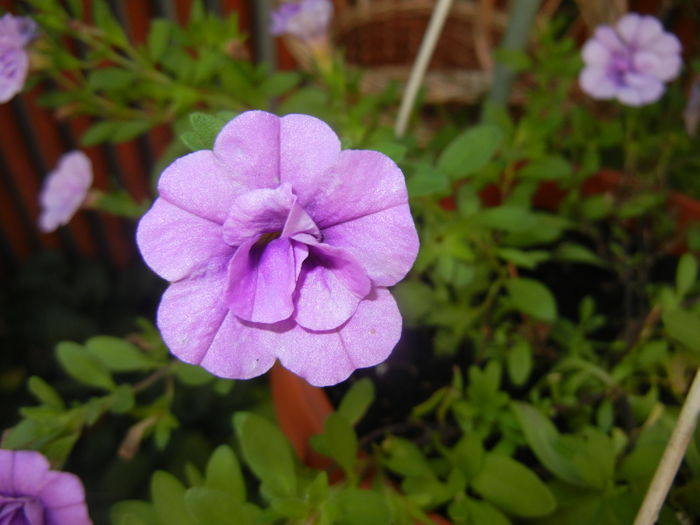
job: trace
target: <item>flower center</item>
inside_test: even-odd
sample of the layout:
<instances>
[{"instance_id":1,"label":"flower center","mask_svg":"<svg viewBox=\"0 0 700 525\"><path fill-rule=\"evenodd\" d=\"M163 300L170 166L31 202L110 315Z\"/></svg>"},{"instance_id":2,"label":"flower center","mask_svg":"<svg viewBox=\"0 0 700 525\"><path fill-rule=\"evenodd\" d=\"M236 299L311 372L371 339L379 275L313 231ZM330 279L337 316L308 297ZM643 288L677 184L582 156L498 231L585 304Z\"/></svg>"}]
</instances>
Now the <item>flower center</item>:
<instances>
[{"instance_id":1,"label":"flower center","mask_svg":"<svg viewBox=\"0 0 700 525\"><path fill-rule=\"evenodd\" d=\"M6 523L14 525L45 525L43 506L36 498L29 496L13 496L0 494L0 523Z\"/></svg>"}]
</instances>

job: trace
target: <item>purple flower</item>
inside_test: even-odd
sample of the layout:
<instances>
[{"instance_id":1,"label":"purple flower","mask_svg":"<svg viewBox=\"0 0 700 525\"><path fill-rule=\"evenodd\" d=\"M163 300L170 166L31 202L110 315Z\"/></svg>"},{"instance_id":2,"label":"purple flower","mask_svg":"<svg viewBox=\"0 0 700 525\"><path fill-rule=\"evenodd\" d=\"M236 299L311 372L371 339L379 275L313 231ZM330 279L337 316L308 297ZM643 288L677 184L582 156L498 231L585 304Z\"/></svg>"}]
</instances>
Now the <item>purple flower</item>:
<instances>
[{"instance_id":1,"label":"purple flower","mask_svg":"<svg viewBox=\"0 0 700 525\"><path fill-rule=\"evenodd\" d=\"M587 41L583 48L582 53L585 66L580 75L579 82L582 89L591 96L598 99L616 99L625 105L640 106L654 102L662 96L665 88L664 84L678 75L681 67L681 44L673 34L664 31L659 21L653 17L631 13L622 17L614 28L604 25L597 28L592 38Z\"/></svg>"},{"instance_id":2,"label":"purple flower","mask_svg":"<svg viewBox=\"0 0 700 525\"><path fill-rule=\"evenodd\" d=\"M8 13L0 18L0 103L7 102L22 90L25 82L29 66L29 59L24 47L34 36L36 31L36 25L31 19L23 17L15 17Z\"/></svg>"},{"instance_id":3,"label":"purple flower","mask_svg":"<svg viewBox=\"0 0 700 525\"><path fill-rule=\"evenodd\" d=\"M162 172L158 185L159 197L139 223L136 239L147 265L171 283L162 298L157 315L157 324L169 349L182 361L200 365L218 376L243 379L261 375L279 358L282 365L316 385L331 385L346 379L355 368L373 366L386 358L399 339L402 323L396 304L387 288L402 279L413 264L418 248L418 238L408 205L404 176L394 162L379 152L363 150L341 150L338 137L324 122L306 115L288 115L281 118L263 111L248 111L228 123L217 136L213 150L196 151L177 160Z\"/></svg>"},{"instance_id":4,"label":"purple flower","mask_svg":"<svg viewBox=\"0 0 700 525\"><path fill-rule=\"evenodd\" d=\"M82 151L73 151L63 155L59 160L57 167L46 178L39 197L42 210L39 220L39 227L44 232L50 232L55 230L60 226L68 223L84 201L93 179L92 166L89 158Z\"/></svg>"},{"instance_id":5,"label":"purple flower","mask_svg":"<svg viewBox=\"0 0 700 525\"><path fill-rule=\"evenodd\" d=\"M301 0L297 3L285 2L272 14L271 32L275 35L291 34L307 42L322 39L326 36L329 24L333 14L333 3L329 0Z\"/></svg>"},{"instance_id":6,"label":"purple flower","mask_svg":"<svg viewBox=\"0 0 700 525\"><path fill-rule=\"evenodd\" d=\"M73 474L49 470L49 463L40 452L23 450L17 451L0 449L0 525L87 525L92 523L87 511L83 486L79 478Z\"/></svg>"}]
</instances>

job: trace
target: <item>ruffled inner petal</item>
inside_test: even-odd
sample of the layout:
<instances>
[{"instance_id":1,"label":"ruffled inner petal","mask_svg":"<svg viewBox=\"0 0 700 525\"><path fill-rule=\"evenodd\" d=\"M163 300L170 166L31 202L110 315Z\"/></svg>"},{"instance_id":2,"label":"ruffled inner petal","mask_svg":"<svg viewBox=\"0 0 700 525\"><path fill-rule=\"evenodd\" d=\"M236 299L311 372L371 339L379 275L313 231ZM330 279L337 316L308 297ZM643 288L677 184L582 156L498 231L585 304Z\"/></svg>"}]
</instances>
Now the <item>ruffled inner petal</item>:
<instances>
[{"instance_id":1,"label":"ruffled inner petal","mask_svg":"<svg viewBox=\"0 0 700 525\"><path fill-rule=\"evenodd\" d=\"M279 233L284 227L296 198L292 192L292 186L285 183L273 189L260 189L249 191L240 195L232 202L228 216L223 227L223 240L232 246L238 246L267 233Z\"/></svg>"},{"instance_id":2,"label":"ruffled inner petal","mask_svg":"<svg viewBox=\"0 0 700 525\"><path fill-rule=\"evenodd\" d=\"M364 268L349 252L328 245L320 244L310 247L310 255L302 270L296 294L296 308L295 321L305 328L318 331L335 329L349 319L354 313L358 305L371 291L371 282Z\"/></svg>"},{"instance_id":3,"label":"ruffled inner petal","mask_svg":"<svg viewBox=\"0 0 700 525\"><path fill-rule=\"evenodd\" d=\"M308 253L304 246L295 246L296 241L286 238L280 238L271 241L265 246L249 241L241 245L229 264L226 289L224 295L227 304L233 313L244 320L256 323L275 323L290 317L294 311L293 295L301 263Z\"/></svg>"}]
</instances>

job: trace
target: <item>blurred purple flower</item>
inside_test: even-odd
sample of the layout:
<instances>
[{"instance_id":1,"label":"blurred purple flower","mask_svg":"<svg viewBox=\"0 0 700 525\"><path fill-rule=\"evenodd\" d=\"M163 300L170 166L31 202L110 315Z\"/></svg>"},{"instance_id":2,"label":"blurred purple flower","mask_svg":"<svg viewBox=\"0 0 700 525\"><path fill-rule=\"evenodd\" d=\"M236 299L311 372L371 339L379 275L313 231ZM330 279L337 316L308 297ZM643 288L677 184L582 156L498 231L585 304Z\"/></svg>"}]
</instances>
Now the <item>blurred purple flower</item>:
<instances>
[{"instance_id":1,"label":"blurred purple flower","mask_svg":"<svg viewBox=\"0 0 700 525\"><path fill-rule=\"evenodd\" d=\"M604 25L597 28L592 38L587 41L582 50L582 54L585 66L580 75L579 82L582 89L593 98L602 99L616 99L623 104L633 106L641 106L657 101L662 95L665 88L664 84L677 76L681 67L681 44L673 34L664 31L660 22L655 17L629 13L621 18L614 27Z\"/></svg>"},{"instance_id":2,"label":"blurred purple flower","mask_svg":"<svg viewBox=\"0 0 700 525\"><path fill-rule=\"evenodd\" d=\"M418 250L418 236L410 212L403 174L393 161L377 151L340 149L339 137L322 121L307 115L288 115L281 118L263 111L247 111L228 123L217 136L213 150L196 151L177 160L163 171L158 184L159 197L139 223L136 240L147 264L171 284L162 297L157 316L158 327L171 351L183 361L201 366L220 377L246 379L265 373L278 358L282 365L316 385L331 385L346 379L354 369L375 365L387 358L400 336L402 320L388 288L403 278L413 264Z\"/></svg>"},{"instance_id":3,"label":"blurred purple flower","mask_svg":"<svg viewBox=\"0 0 700 525\"><path fill-rule=\"evenodd\" d=\"M0 525L88 525L92 523L87 511L83 486L79 478L71 473L49 470L49 462L37 451L16 451L0 449Z\"/></svg>"},{"instance_id":4,"label":"blurred purple flower","mask_svg":"<svg viewBox=\"0 0 700 525\"><path fill-rule=\"evenodd\" d=\"M15 17L8 13L0 18L0 103L7 102L22 90L25 82L29 66L29 59L24 47L36 34L36 25L30 18L22 17Z\"/></svg>"},{"instance_id":5,"label":"blurred purple flower","mask_svg":"<svg viewBox=\"0 0 700 525\"><path fill-rule=\"evenodd\" d=\"M42 210L39 220L39 227L44 232L50 232L55 230L60 226L68 223L84 201L93 179L91 160L82 151L73 151L63 155L59 160L56 169L47 175L39 197Z\"/></svg>"},{"instance_id":6,"label":"blurred purple flower","mask_svg":"<svg viewBox=\"0 0 700 525\"><path fill-rule=\"evenodd\" d=\"M325 38L333 13L333 3L329 0L301 0L297 3L285 2L276 10L272 14L271 32L275 35L291 34L307 42L311 42Z\"/></svg>"}]
</instances>

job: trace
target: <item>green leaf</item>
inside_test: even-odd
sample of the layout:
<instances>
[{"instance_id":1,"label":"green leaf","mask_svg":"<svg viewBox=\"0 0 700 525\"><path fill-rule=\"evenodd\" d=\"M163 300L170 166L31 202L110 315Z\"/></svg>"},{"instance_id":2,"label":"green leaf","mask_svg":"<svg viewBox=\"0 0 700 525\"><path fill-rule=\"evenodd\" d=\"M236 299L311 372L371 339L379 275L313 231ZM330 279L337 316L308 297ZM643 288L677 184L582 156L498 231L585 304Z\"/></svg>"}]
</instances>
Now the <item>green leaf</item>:
<instances>
[{"instance_id":1,"label":"green leaf","mask_svg":"<svg viewBox=\"0 0 700 525\"><path fill-rule=\"evenodd\" d=\"M663 311L662 320L665 328L670 337L681 343L694 352L700 352L700 317L697 313L679 309Z\"/></svg>"},{"instance_id":2,"label":"green leaf","mask_svg":"<svg viewBox=\"0 0 700 525\"><path fill-rule=\"evenodd\" d=\"M683 298L690 290L697 279L698 273L698 266L697 261L694 255L690 253L684 253L681 257L678 263L676 274L676 288L678 297Z\"/></svg>"},{"instance_id":3,"label":"green leaf","mask_svg":"<svg viewBox=\"0 0 700 525\"><path fill-rule=\"evenodd\" d=\"M36 376L31 376L27 385L30 392L42 403L50 407L61 411L65 409L65 405L62 399L56 390L40 377Z\"/></svg>"},{"instance_id":4,"label":"green leaf","mask_svg":"<svg viewBox=\"0 0 700 525\"><path fill-rule=\"evenodd\" d=\"M473 215L473 220L480 226L488 228L503 230L509 232L519 232L527 230L531 228L535 225L536 219L535 215L529 210L519 207L507 205L484 209Z\"/></svg>"},{"instance_id":5,"label":"green leaf","mask_svg":"<svg viewBox=\"0 0 700 525\"><path fill-rule=\"evenodd\" d=\"M212 453L206 467L205 480L206 478L205 486L209 488L219 490L226 494L229 499L238 502L244 502L246 497L245 484L239 463L231 448L222 444Z\"/></svg>"},{"instance_id":6,"label":"green leaf","mask_svg":"<svg viewBox=\"0 0 700 525\"><path fill-rule=\"evenodd\" d=\"M125 500L117 503L110 508L110 520L113 525L125 525L130 524L137 525L159 525L155 511L152 504L144 501L130 500Z\"/></svg>"},{"instance_id":7,"label":"green leaf","mask_svg":"<svg viewBox=\"0 0 700 525\"><path fill-rule=\"evenodd\" d=\"M572 242L563 242L558 246L554 252L554 257L559 260L577 263L588 264L601 267L605 267L606 265L602 259L588 248Z\"/></svg>"},{"instance_id":8,"label":"green leaf","mask_svg":"<svg viewBox=\"0 0 700 525\"><path fill-rule=\"evenodd\" d=\"M89 351L111 370L117 372L127 372L148 370L153 368L157 365L145 354L137 347L131 343L123 339L111 336L96 336L87 340L85 347Z\"/></svg>"},{"instance_id":9,"label":"green leaf","mask_svg":"<svg viewBox=\"0 0 700 525\"><path fill-rule=\"evenodd\" d=\"M92 125L82 134L80 140L82 145L88 147L110 140L121 124L120 122L107 121L103 121Z\"/></svg>"},{"instance_id":10,"label":"green leaf","mask_svg":"<svg viewBox=\"0 0 700 525\"><path fill-rule=\"evenodd\" d=\"M87 80L88 86L91 90L96 91L102 90L109 91L118 91L123 89L132 84L135 79L133 72L114 67L106 67L108 68L97 69L90 72Z\"/></svg>"},{"instance_id":11,"label":"green leaf","mask_svg":"<svg viewBox=\"0 0 700 525\"><path fill-rule=\"evenodd\" d=\"M397 473L407 477L411 476L418 477L425 476L432 477L433 473L425 457L418 447L412 442L403 438L392 436L384 440L383 448L386 453L385 461L386 467Z\"/></svg>"},{"instance_id":12,"label":"green leaf","mask_svg":"<svg viewBox=\"0 0 700 525\"><path fill-rule=\"evenodd\" d=\"M468 481L472 480L481 470L485 453L481 439L474 433L464 434L451 451L451 461L456 467L460 469Z\"/></svg>"},{"instance_id":13,"label":"green leaf","mask_svg":"<svg viewBox=\"0 0 700 525\"><path fill-rule=\"evenodd\" d=\"M123 384L116 388L111 397L112 400L110 410L116 414L128 413L133 407L135 403L134 392L132 386L128 384Z\"/></svg>"},{"instance_id":14,"label":"green leaf","mask_svg":"<svg viewBox=\"0 0 700 525\"><path fill-rule=\"evenodd\" d=\"M518 177L523 179L540 181L545 180L567 179L572 176L573 171L571 165L563 157L557 156L549 156L529 163L517 172Z\"/></svg>"},{"instance_id":15,"label":"green leaf","mask_svg":"<svg viewBox=\"0 0 700 525\"><path fill-rule=\"evenodd\" d=\"M104 0L93 0L92 5L92 12L95 23L95 25L104 31L108 41L120 45L125 45L128 40L122 27L116 19L110 8Z\"/></svg>"},{"instance_id":16,"label":"green leaf","mask_svg":"<svg viewBox=\"0 0 700 525\"><path fill-rule=\"evenodd\" d=\"M341 511L341 519L337 522L346 525L387 525L391 523L391 512L385 499L381 495L376 492L360 489L352 487L348 487L337 494L335 501L339 506Z\"/></svg>"},{"instance_id":17,"label":"green leaf","mask_svg":"<svg viewBox=\"0 0 700 525\"><path fill-rule=\"evenodd\" d=\"M173 27L172 22L164 19L156 19L151 22L147 42L148 53L150 58L153 62L158 62L167 48Z\"/></svg>"},{"instance_id":18,"label":"green leaf","mask_svg":"<svg viewBox=\"0 0 700 525\"><path fill-rule=\"evenodd\" d=\"M538 281L527 278L515 278L506 282L506 287L515 308L526 314L543 321L552 322L557 318L557 309L554 297L547 287Z\"/></svg>"},{"instance_id":19,"label":"green leaf","mask_svg":"<svg viewBox=\"0 0 700 525\"><path fill-rule=\"evenodd\" d=\"M506 512L521 517L527 518L545 516L554 510L556 503L553 495L544 483L526 466L510 458L492 453L486 453L484 460L482 470L474 479L471 485L473 489L485 499Z\"/></svg>"},{"instance_id":20,"label":"green leaf","mask_svg":"<svg viewBox=\"0 0 700 525\"><path fill-rule=\"evenodd\" d=\"M356 435L352 426L344 416L337 412L333 412L325 419L323 437L325 448L330 456L341 466L346 473L350 473L356 462L357 450L358 444Z\"/></svg>"},{"instance_id":21,"label":"green leaf","mask_svg":"<svg viewBox=\"0 0 700 525\"><path fill-rule=\"evenodd\" d=\"M449 179L446 174L434 168L430 164L421 163L416 166L412 173L407 179L407 187L410 197L416 197L440 194L447 194L450 189L450 184Z\"/></svg>"},{"instance_id":22,"label":"green leaf","mask_svg":"<svg viewBox=\"0 0 700 525\"><path fill-rule=\"evenodd\" d=\"M539 264L549 259L550 257L550 253L543 250L539 250L525 251L514 248L503 247L497 249L497 253L501 258L518 266L529 269L534 269Z\"/></svg>"},{"instance_id":23,"label":"green leaf","mask_svg":"<svg viewBox=\"0 0 700 525\"><path fill-rule=\"evenodd\" d=\"M363 417L367 410L374 400L375 394L374 386L372 382L369 378L362 378L351 385L341 401L337 411L337 413L344 417L351 425L355 424Z\"/></svg>"},{"instance_id":24,"label":"green leaf","mask_svg":"<svg viewBox=\"0 0 700 525\"><path fill-rule=\"evenodd\" d=\"M190 123L192 127L191 131L181 134L181 140L194 151L205 149L212 149L216 137L227 121L217 116L214 116L199 112L194 112L189 117Z\"/></svg>"},{"instance_id":25,"label":"green leaf","mask_svg":"<svg viewBox=\"0 0 700 525\"><path fill-rule=\"evenodd\" d=\"M154 507L160 523L171 525L198 525L196 521L191 517L185 502L185 488L180 481L171 474L164 471L156 471L151 478L151 494Z\"/></svg>"},{"instance_id":26,"label":"green leaf","mask_svg":"<svg viewBox=\"0 0 700 525\"><path fill-rule=\"evenodd\" d=\"M456 181L481 170L492 158L503 142L504 137L500 127L486 124L473 127L459 135L448 144L438 159L437 164L438 170L447 174Z\"/></svg>"},{"instance_id":27,"label":"green leaf","mask_svg":"<svg viewBox=\"0 0 700 525\"><path fill-rule=\"evenodd\" d=\"M300 73L289 71L277 72L267 77L260 86L260 89L263 94L268 97L276 97L284 94L295 88L301 81Z\"/></svg>"},{"instance_id":28,"label":"green leaf","mask_svg":"<svg viewBox=\"0 0 700 525\"><path fill-rule=\"evenodd\" d=\"M271 493L279 497L291 497L296 496L296 479L293 456L289 444L279 429L269 421L255 414L244 412L239 412L234 415L233 420L234 427L241 445L241 451L246 462L255 474L263 483Z\"/></svg>"},{"instance_id":29,"label":"green leaf","mask_svg":"<svg viewBox=\"0 0 700 525\"><path fill-rule=\"evenodd\" d=\"M425 316L430 313L432 307L434 291L426 284L416 280L404 280L398 284L392 289L392 293L398 304L404 319L404 323L409 326L417 326Z\"/></svg>"},{"instance_id":30,"label":"green leaf","mask_svg":"<svg viewBox=\"0 0 700 525\"><path fill-rule=\"evenodd\" d=\"M532 349L528 341L520 340L510 349L507 355L507 365L509 377L515 386L522 386L528 378L531 372L533 364L532 353Z\"/></svg>"},{"instance_id":31,"label":"green leaf","mask_svg":"<svg viewBox=\"0 0 700 525\"><path fill-rule=\"evenodd\" d=\"M177 379L184 384L190 386L200 386L209 383L214 380L214 376L200 366L192 365L180 361L176 361L173 366L173 371Z\"/></svg>"},{"instance_id":32,"label":"green leaf","mask_svg":"<svg viewBox=\"0 0 700 525\"><path fill-rule=\"evenodd\" d=\"M106 366L87 350L78 344L73 342L60 342L56 349L56 355L61 365L68 374L80 382L87 385L107 390L114 390L115 384Z\"/></svg>"},{"instance_id":33,"label":"green leaf","mask_svg":"<svg viewBox=\"0 0 700 525\"><path fill-rule=\"evenodd\" d=\"M142 135L150 129L152 125L149 120L141 119L136 119L130 121L122 122L118 125L109 139L112 143L119 143L128 141L136 138Z\"/></svg>"},{"instance_id":34,"label":"green leaf","mask_svg":"<svg viewBox=\"0 0 700 525\"><path fill-rule=\"evenodd\" d=\"M470 525L511 525L510 520L494 506L487 502L464 497L463 499L456 499L448 508L448 512L451 519L458 523L466 523Z\"/></svg>"},{"instance_id":35,"label":"green leaf","mask_svg":"<svg viewBox=\"0 0 700 525\"><path fill-rule=\"evenodd\" d=\"M241 519L240 506L240 502L231 499L230 495L225 492L215 489L204 487L194 487L187 490L184 497L185 504L188 511L198 524L207 525L228 525L232 523L232 518L236 517L235 523L245 524L250 522Z\"/></svg>"}]
</instances>

